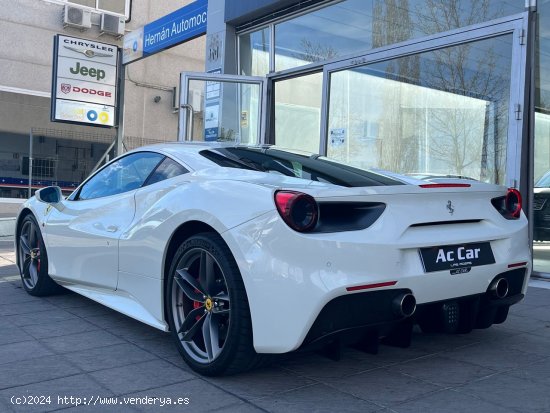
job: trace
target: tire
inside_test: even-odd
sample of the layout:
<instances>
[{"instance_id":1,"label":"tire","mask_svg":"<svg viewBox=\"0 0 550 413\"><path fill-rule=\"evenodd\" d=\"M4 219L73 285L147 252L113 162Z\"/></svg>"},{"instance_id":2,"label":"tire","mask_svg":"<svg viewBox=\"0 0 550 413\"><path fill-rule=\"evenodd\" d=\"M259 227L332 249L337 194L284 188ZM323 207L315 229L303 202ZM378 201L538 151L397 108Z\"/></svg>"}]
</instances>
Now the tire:
<instances>
[{"instance_id":1,"label":"tire","mask_svg":"<svg viewBox=\"0 0 550 413\"><path fill-rule=\"evenodd\" d=\"M48 260L46 248L41 233L40 228L34 216L29 214L22 221L17 242L17 248L19 269L22 282L24 288L30 295L37 296L46 296L56 294L63 292L63 288L54 282L48 274Z\"/></svg>"},{"instance_id":2,"label":"tire","mask_svg":"<svg viewBox=\"0 0 550 413\"><path fill-rule=\"evenodd\" d=\"M246 291L237 265L228 247L218 234L208 232L195 235L183 242L173 256L168 278L165 299L169 321L169 326L179 351L185 361L194 371L207 376L229 375L248 370L260 365L262 357L253 350L251 318Z\"/></svg>"}]
</instances>

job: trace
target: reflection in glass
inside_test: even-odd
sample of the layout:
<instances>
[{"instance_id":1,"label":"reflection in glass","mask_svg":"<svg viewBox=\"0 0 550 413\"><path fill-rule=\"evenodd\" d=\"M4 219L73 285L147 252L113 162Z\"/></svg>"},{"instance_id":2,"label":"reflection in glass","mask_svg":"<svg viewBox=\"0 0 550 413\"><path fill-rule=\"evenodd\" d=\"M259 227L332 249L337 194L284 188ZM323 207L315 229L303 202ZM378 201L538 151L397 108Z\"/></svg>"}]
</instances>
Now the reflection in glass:
<instances>
[{"instance_id":1,"label":"reflection in glass","mask_svg":"<svg viewBox=\"0 0 550 413\"><path fill-rule=\"evenodd\" d=\"M550 0L538 1L537 8L538 19L537 24L539 35L537 39L536 58L535 122L534 151L534 176L535 182L533 205L533 262L535 271L550 273Z\"/></svg>"},{"instance_id":2,"label":"reflection in glass","mask_svg":"<svg viewBox=\"0 0 550 413\"><path fill-rule=\"evenodd\" d=\"M84 200L93 199L118 194L139 188L162 159L163 155L151 152L138 152L121 158L105 167L83 185L78 194L78 200Z\"/></svg>"},{"instance_id":3,"label":"reflection in glass","mask_svg":"<svg viewBox=\"0 0 550 413\"><path fill-rule=\"evenodd\" d=\"M193 107L193 128L191 136L193 141L226 141L247 144L255 144L259 142L259 131L261 108L260 86L256 84L239 83L219 81L207 81L191 80L189 84L188 101Z\"/></svg>"},{"instance_id":4,"label":"reflection in glass","mask_svg":"<svg viewBox=\"0 0 550 413\"><path fill-rule=\"evenodd\" d=\"M524 11L524 2L516 0L495 1L477 0L346 0L280 23L275 25L275 70L278 71L316 62L357 53L403 41L491 20L500 17Z\"/></svg>"},{"instance_id":5,"label":"reflection in glass","mask_svg":"<svg viewBox=\"0 0 550 413\"><path fill-rule=\"evenodd\" d=\"M320 123L322 91L322 72L321 72L276 82L274 87L275 103L275 144L282 147L302 150L317 153L319 152Z\"/></svg>"},{"instance_id":6,"label":"reflection in glass","mask_svg":"<svg viewBox=\"0 0 550 413\"><path fill-rule=\"evenodd\" d=\"M420 176L433 175L454 175L500 184L505 182L506 148L507 136L512 38L512 34L358 67L331 74L327 147L329 157L363 168L378 168L400 173Z\"/></svg>"},{"instance_id":7,"label":"reflection in glass","mask_svg":"<svg viewBox=\"0 0 550 413\"><path fill-rule=\"evenodd\" d=\"M240 73L242 75L253 76L263 76L269 72L270 29L269 27L267 27L251 33L249 33L239 36L239 51Z\"/></svg>"},{"instance_id":8,"label":"reflection in glass","mask_svg":"<svg viewBox=\"0 0 550 413\"><path fill-rule=\"evenodd\" d=\"M535 141L534 164L534 173L535 181L534 185L533 210L533 238L534 242L533 253L534 269L538 271L550 273L550 249L548 245L550 241L550 113L535 112Z\"/></svg>"}]
</instances>

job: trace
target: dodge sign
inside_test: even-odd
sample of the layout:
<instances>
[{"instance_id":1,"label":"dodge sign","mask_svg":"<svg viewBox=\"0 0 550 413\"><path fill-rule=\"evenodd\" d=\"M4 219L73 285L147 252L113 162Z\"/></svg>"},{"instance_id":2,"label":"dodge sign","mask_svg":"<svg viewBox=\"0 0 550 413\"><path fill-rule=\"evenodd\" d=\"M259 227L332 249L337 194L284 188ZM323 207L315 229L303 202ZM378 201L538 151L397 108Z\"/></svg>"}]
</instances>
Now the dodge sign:
<instances>
[{"instance_id":1,"label":"dodge sign","mask_svg":"<svg viewBox=\"0 0 550 413\"><path fill-rule=\"evenodd\" d=\"M117 69L119 48L113 45L61 35L56 35L54 39L54 60L52 90L52 101L51 120L60 122L79 123L96 126L115 127L115 120L117 92Z\"/></svg>"}]
</instances>

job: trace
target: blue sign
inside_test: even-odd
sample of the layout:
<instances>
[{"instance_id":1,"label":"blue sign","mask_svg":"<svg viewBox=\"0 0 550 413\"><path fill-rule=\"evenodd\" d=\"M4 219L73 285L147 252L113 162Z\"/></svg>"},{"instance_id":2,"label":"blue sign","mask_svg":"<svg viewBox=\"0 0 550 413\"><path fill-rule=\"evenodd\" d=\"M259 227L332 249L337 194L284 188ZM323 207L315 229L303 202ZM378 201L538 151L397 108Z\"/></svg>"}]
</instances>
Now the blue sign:
<instances>
[{"instance_id":1,"label":"blue sign","mask_svg":"<svg viewBox=\"0 0 550 413\"><path fill-rule=\"evenodd\" d=\"M146 55L152 54L181 43L206 33L207 15L207 0L198 0L159 19L144 26L143 39L143 54Z\"/></svg>"},{"instance_id":2,"label":"blue sign","mask_svg":"<svg viewBox=\"0 0 550 413\"><path fill-rule=\"evenodd\" d=\"M205 133L204 140L207 141L217 141L219 136L218 126L214 128L207 128L205 129Z\"/></svg>"}]
</instances>

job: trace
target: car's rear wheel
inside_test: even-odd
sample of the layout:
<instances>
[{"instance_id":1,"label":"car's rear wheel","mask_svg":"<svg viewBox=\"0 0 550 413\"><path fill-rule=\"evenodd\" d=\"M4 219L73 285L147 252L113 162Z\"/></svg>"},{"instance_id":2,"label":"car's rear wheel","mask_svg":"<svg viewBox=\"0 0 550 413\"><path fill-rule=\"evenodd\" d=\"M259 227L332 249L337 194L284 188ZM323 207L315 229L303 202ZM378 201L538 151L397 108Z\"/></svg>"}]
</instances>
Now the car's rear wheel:
<instances>
[{"instance_id":1,"label":"car's rear wheel","mask_svg":"<svg viewBox=\"0 0 550 413\"><path fill-rule=\"evenodd\" d=\"M180 353L193 370L205 375L212 375L232 374L253 368L260 358L253 348L251 320L246 291L237 265L228 247L218 234L210 233L201 233L188 239L181 244L173 258L167 285L167 305L170 327Z\"/></svg>"},{"instance_id":2,"label":"car's rear wheel","mask_svg":"<svg viewBox=\"0 0 550 413\"><path fill-rule=\"evenodd\" d=\"M45 296L55 294L61 292L62 288L51 279L48 274L48 259L46 250L42 236L36 219L31 215L27 215L22 221L19 233L18 244L18 261L20 273L24 289L31 295L36 296Z\"/></svg>"}]
</instances>

